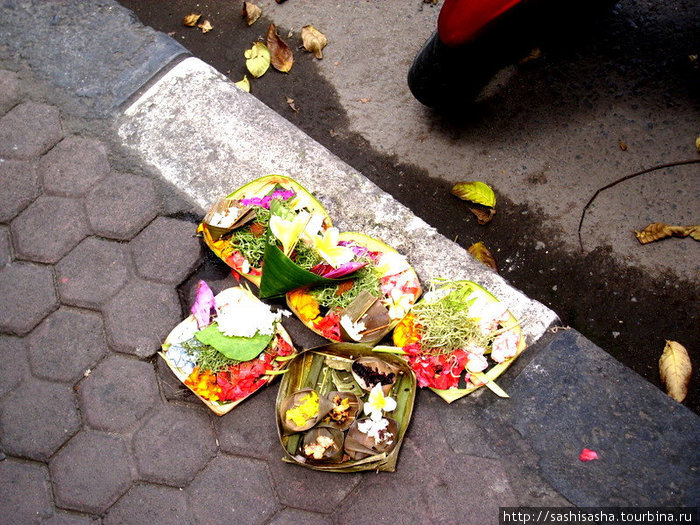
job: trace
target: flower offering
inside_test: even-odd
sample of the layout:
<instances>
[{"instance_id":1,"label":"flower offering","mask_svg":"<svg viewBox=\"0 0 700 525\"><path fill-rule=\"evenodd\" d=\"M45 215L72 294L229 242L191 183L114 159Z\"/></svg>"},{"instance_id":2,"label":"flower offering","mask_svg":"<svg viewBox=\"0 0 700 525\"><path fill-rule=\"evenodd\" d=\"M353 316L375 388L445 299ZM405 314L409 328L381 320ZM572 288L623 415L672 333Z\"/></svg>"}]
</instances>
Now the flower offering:
<instances>
[{"instance_id":1,"label":"flower offering","mask_svg":"<svg viewBox=\"0 0 700 525\"><path fill-rule=\"evenodd\" d=\"M261 302L247 289L240 287L226 289L215 297L205 281L199 281L195 302L191 309L192 315L179 324L169 335L164 343L160 354L176 376L212 410L219 415L225 414L284 370L287 362L296 352L289 336L280 323L282 313L273 313L268 305Z\"/></svg>"}]
</instances>

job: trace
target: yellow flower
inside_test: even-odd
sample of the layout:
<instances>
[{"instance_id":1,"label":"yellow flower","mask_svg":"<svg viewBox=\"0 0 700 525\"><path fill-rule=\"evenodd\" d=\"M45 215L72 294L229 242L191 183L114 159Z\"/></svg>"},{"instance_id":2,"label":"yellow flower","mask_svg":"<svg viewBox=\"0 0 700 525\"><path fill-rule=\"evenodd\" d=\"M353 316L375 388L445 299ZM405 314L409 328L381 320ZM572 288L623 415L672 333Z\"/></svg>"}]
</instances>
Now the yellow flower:
<instances>
[{"instance_id":1,"label":"yellow flower","mask_svg":"<svg viewBox=\"0 0 700 525\"><path fill-rule=\"evenodd\" d=\"M322 237L318 235L313 237L314 246L317 251L326 262L335 268L352 260L354 256L354 252L351 248L344 246L338 246L339 231L336 227L331 227L326 230Z\"/></svg>"},{"instance_id":2,"label":"yellow flower","mask_svg":"<svg viewBox=\"0 0 700 525\"><path fill-rule=\"evenodd\" d=\"M288 256L294 248L298 240L300 235L305 229L311 218L310 212L302 211L291 219L287 219L275 214L271 215L269 223L273 235L282 243L284 254Z\"/></svg>"},{"instance_id":3,"label":"yellow flower","mask_svg":"<svg viewBox=\"0 0 700 525\"><path fill-rule=\"evenodd\" d=\"M398 323L394 330L393 339L395 346L402 347L418 342L419 338L418 333L417 326L415 322L415 316L410 313Z\"/></svg>"},{"instance_id":4,"label":"yellow flower","mask_svg":"<svg viewBox=\"0 0 700 525\"><path fill-rule=\"evenodd\" d=\"M285 415L286 419L293 422L296 426L301 427L307 424L307 422L318 414L319 410L319 396L313 391L298 399L300 404L291 409L287 410Z\"/></svg>"},{"instance_id":5,"label":"yellow flower","mask_svg":"<svg viewBox=\"0 0 700 525\"><path fill-rule=\"evenodd\" d=\"M200 370L199 367L195 367L192 372L185 381L185 385L189 386L195 393L204 398L211 401L218 401L221 389L216 382L216 375L207 370L200 374Z\"/></svg>"}]
</instances>

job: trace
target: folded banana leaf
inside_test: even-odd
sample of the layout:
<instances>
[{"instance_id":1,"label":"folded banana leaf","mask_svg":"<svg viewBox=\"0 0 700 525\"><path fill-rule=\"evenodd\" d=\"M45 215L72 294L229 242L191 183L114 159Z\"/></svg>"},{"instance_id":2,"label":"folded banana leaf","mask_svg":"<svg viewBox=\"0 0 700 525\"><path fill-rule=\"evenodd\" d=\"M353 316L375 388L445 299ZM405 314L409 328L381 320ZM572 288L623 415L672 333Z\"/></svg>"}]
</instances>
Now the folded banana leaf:
<instances>
[{"instance_id":1,"label":"folded banana leaf","mask_svg":"<svg viewBox=\"0 0 700 525\"><path fill-rule=\"evenodd\" d=\"M283 461L300 465L317 470L332 472L354 472L368 470L395 471L400 448L412 414L416 388L415 375L405 360L397 356L388 354L379 356L373 353L371 345L346 343L332 343L301 352L290 361L289 367L281 382L277 398L277 421L278 435L285 453ZM287 434L280 416L280 407L289 396L303 389L314 389L321 397L351 391L358 392L359 401L366 402L369 394L355 384L351 371L353 362L359 357L378 357L395 367L398 371L396 380L388 396L396 400L396 409L383 415L389 420L395 421L395 439L390 450L379 452L372 450L360 459L352 459L346 451L339 462L309 461L303 450L304 442L310 441L303 432ZM315 432L316 428L325 428L322 423L305 432ZM336 429L345 436L349 430ZM333 461L338 461L335 455Z\"/></svg>"},{"instance_id":2,"label":"folded banana leaf","mask_svg":"<svg viewBox=\"0 0 700 525\"><path fill-rule=\"evenodd\" d=\"M332 341L354 342L366 344L376 344L397 325L420 296L422 291L418 276L405 257L383 242L369 236L355 232L344 232L339 235L339 244L350 248L356 253L356 260L366 262L366 266L340 282L318 284L294 290L286 294L287 303L291 311L312 331Z\"/></svg>"},{"instance_id":3,"label":"folded banana leaf","mask_svg":"<svg viewBox=\"0 0 700 525\"><path fill-rule=\"evenodd\" d=\"M416 374L419 387L428 387L449 403L467 395L484 386L500 397L509 396L493 381L502 374L526 348L526 341L519 322L502 302L481 286L471 281L455 281L447 283L426 295L396 327L393 334L394 347L376 347L378 353L390 353L404 356ZM449 331L460 334L458 344L448 348L435 343L441 339L437 336ZM453 319L461 319L461 324Z\"/></svg>"},{"instance_id":4,"label":"folded banana leaf","mask_svg":"<svg viewBox=\"0 0 700 525\"><path fill-rule=\"evenodd\" d=\"M217 415L224 415L234 408L259 389L267 385L285 370L291 358L297 353L290 337L280 322L275 321L271 336L258 333L250 337L227 336L219 332L214 338L211 332L218 332L216 319L212 319L207 327L201 328L194 315L190 315L173 329L164 341L160 355L178 379L184 384L209 408ZM262 303L245 287L234 287L223 291L215 297L215 301L223 297L234 298L249 311L257 311L255 307ZM221 363L221 370L215 370L206 367L206 363ZM241 320L245 323L254 324L254 320Z\"/></svg>"},{"instance_id":5,"label":"folded banana leaf","mask_svg":"<svg viewBox=\"0 0 700 525\"><path fill-rule=\"evenodd\" d=\"M310 223L319 226L321 233L332 226L331 220L323 206L309 192L293 179L280 175L269 175L257 179L243 186L214 203L196 230L202 237L205 243L218 257L239 274L259 287L263 273L262 267L268 236L270 214L269 209L273 198L282 201L291 209L308 212L310 216Z\"/></svg>"}]
</instances>

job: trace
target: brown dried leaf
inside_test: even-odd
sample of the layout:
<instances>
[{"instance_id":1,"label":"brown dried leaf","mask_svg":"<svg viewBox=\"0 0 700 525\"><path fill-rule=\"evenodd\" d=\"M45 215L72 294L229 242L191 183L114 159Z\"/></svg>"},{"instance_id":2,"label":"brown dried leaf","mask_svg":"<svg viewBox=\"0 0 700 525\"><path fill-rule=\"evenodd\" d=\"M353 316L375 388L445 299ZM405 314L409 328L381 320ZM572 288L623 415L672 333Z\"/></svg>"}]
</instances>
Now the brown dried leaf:
<instances>
[{"instance_id":1,"label":"brown dried leaf","mask_svg":"<svg viewBox=\"0 0 700 525\"><path fill-rule=\"evenodd\" d=\"M317 59L323 59L322 49L327 45L327 39L325 35L316 29L315 29L313 25L307 25L302 27L301 34L302 42L304 47L307 51L312 52Z\"/></svg>"},{"instance_id":2,"label":"brown dried leaf","mask_svg":"<svg viewBox=\"0 0 700 525\"><path fill-rule=\"evenodd\" d=\"M334 295L339 296L348 291L353 287L354 283L355 282L351 279L348 280L340 283L337 287L336 294Z\"/></svg>"},{"instance_id":3,"label":"brown dried leaf","mask_svg":"<svg viewBox=\"0 0 700 525\"><path fill-rule=\"evenodd\" d=\"M640 244L645 244L672 236L683 237L689 236L696 240L700 240L700 225L686 226L671 226L661 222L650 224L641 231L635 231L635 234Z\"/></svg>"},{"instance_id":4,"label":"brown dried leaf","mask_svg":"<svg viewBox=\"0 0 700 525\"><path fill-rule=\"evenodd\" d=\"M365 104L371 101L371 99L369 98L362 98L358 100L360 102L364 104Z\"/></svg>"},{"instance_id":5,"label":"brown dried leaf","mask_svg":"<svg viewBox=\"0 0 700 525\"><path fill-rule=\"evenodd\" d=\"M482 241L480 241L470 246L467 251L475 258L481 262L485 264L498 273L498 269L495 260L491 253Z\"/></svg>"},{"instance_id":6,"label":"brown dried leaf","mask_svg":"<svg viewBox=\"0 0 700 525\"><path fill-rule=\"evenodd\" d=\"M286 43L281 39L277 33L277 29L275 25L271 23L268 28L266 36L267 46L270 52L271 59L271 63L275 69L285 73L289 72L293 65L293 55L292 51Z\"/></svg>"},{"instance_id":7,"label":"brown dried leaf","mask_svg":"<svg viewBox=\"0 0 700 525\"><path fill-rule=\"evenodd\" d=\"M258 20L262 13L262 9L258 6L250 2L243 2L242 10L241 15L246 22L249 27Z\"/></svg>"},{"instance_id":8,"label":"brown dried leaf","mask_svg":"<svg viewBox=\"0 0 700 525\"><path fill-rule=\"evenodd\" d=\"M525 56L518 62L522 65L534 60L541 58L542 54L542 52L540 48L534 48Z\"/></svg>"},{"instance_id":9,"label":"brown dried leaf","mask_svg":"<svg viewBox=\"0 0 700 525\"><path fill-rule=\"evenodd\" d=\"M691 362L687 351L682 345L676 342L667 340L663 353L659 361L659 368L661 380L665 385L667 393L670 397L681 403L686 397L691 376L692 368Z\"/></svg>"},{"instance_id":10,"label":"brown dried leaf","mask_svg":"<svg viewBox=\"0 0 700 525\"><path fill-rule=\"evenodd\" d=\"M482 206L478 207L474 206L469 208L472 213L476 216L479 224L482 225L488 224L492 219L496 212L497 211L493 208Z\"/></svg>"},{"instance_id":11,"label":"brown dried leaf","mask_svg":"<svg viewBox=\"0 0 700 525\"><path fill-rule=\"evenodd\" d=\"M626 143L622 140L619 140L618 142L619 148L623 151L627 151L628 147Z\"/></svg>"},{"instance_id":12,"label":"brown dried leaf","mask_svg":"<svg viewBox=\"0 0 700 525\"><path fill-rule=\"evenodd\" d=\"M203 33L206 33L212 30L213 28L209 20L205 20L197 24L197 27L202 30Z\"/></svg>"},{"instance_id":13,"label":"brown dried leaf","mask_svg":"<svg viewBox=\"0 0 700 525\"><path fill-rule=\"evenodd\" d=\"M265 233L266 229L265 225L259 222L255 222L250 225L249 229L251 233L252 233L254 237L259 237L263 235Z\"/></svg>"},{"instance_id":14,"label":"brown dried leaf","mask_svg":"<svg viewBox=\"0 0 700 525\"><path fill-rule=\"evenodd\" d=\"M298 112L300 110L296 107L294 99L290 98L291 97L286 97L286 102L288 105L294 112Z\"/></svg>"},{"instance_id":15,"label":"brown dried leaf","mask_svg":"<svg viewBox=\"0 0 700 525\"><path fill-rule=\"evenodd\" d=\"M195 27L202 15L200 14L192 13L190 14L185 16L182 21L183 25L187 26L188 27Z\"/></svg>"}]
</instances>

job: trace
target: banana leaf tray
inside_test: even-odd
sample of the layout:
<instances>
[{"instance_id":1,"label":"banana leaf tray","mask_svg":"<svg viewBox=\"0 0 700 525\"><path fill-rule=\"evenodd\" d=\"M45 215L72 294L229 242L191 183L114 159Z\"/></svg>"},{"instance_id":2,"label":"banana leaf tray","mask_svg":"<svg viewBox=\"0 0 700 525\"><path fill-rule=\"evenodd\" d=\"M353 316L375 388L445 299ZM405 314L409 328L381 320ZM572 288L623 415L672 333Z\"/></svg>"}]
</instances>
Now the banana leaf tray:
<instances>
[{"instance_id":1,"label":"banana leaf tray","mask_svg":"<svg viewBox=\"0 0 700 525\"><path fill-rule=\"evenodd\" d=\"M395 471L402 441L411 419L416 391L416 377L404 359L390 354L376 355L369 344L341 343L332 343L301 352L289 362L287 370L282 379L278 393L276 414L278 434L284 453L283 461L321 471L345 473L363 471ZM315 389L322 397L333 391L360 390L362 397L367 398L368 392L362 392L358 384L353 381L351 376L340 377L336 374L338 366L344 363L351 364L355 359L367 357L378 358L397 369L397 378L388 395L397 401L396 408L391 412L386 413L386 417L396 421L397 425L396 443L390 451L372 455L361 459L353 460L344 455L341 463L328 463L304 461L299 452L303 437L302 432L288 434L283 427L279 408L287 397L303 389Z\"/></svg>"}]
</instances>

